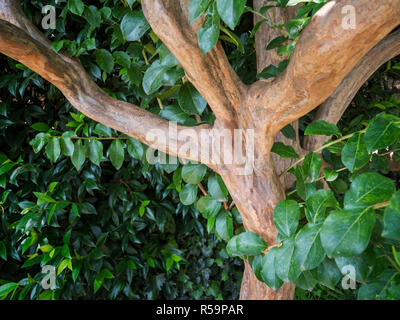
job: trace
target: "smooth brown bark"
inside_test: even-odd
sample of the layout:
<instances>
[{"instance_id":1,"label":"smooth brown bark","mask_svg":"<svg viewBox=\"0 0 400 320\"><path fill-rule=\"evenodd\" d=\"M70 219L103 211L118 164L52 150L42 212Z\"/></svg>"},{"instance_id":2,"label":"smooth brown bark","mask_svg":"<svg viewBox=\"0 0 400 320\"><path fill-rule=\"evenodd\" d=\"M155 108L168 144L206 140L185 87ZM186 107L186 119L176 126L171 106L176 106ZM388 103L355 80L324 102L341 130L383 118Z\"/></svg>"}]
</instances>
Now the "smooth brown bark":
<instances>
[{"instance_id":1,"label":"smooth brown bark","mask_svg":"<svg viewBox=\"0 0 400 320\"><path fill-rule=\"evenodd\" d=\"M273 211L276 204L285 197L285 189L278 177L270 152L276 134L285 126L317 107L331 95L362 57L400 23L400 0L359 0L333 1L324 6L313 18L302 34L287 70L272 82L259 81L250 86L245 86L234 72L227 59L220 44L204 56L199 49L196 35L200 23L188 24L187 7L189 0L142 0L143 10L154 31L177 58L183 67L189 79L209 103L217 118L213 127L204 126L193 129L254 129L255 156L254 171L247 175L236 174L238 167L234 165L208 165L222 176L242 216L246 230L260 234L270 246L275 244L277 232L273 223ZM15 1L0 0L0 52L24 64L59 88L74 106L89 117L167 153L190 159L190 155L179 152L179 146L185 141L178 141L169 133L167 121L134 105L110 98L89 77L79 62L61 53L56 53L50 48L49 43L23 15ZM246 262L241 299L288 299L293 297L294 285L286 284L276 293L257 280ZM344 30L341 25L343 5L353 5L357 11L357 29ZM152 129L159 129L170 143L168 148L163 144L155 144L145 134ZM199 145L199 136L191 138L190 144ZM186 127L178 126L178 132L182 132ZM223 157L224 149L218 156Z\"/></svg>"},{"instance_id":2,"label":"smooth brown bark","mask_svg":"<svg viewBox=\"0 0 400 320\"><path fill-rule=\"evenodd\" d=\"M338 123L342 116L361 87L383 64L400 54L400 30L397 30L386 37L364 56L354 68L346 77L332 95L319 107L313 121L322 120L335 124ZM323 136L306 136L303 145L306 150L315 150L324 144L330 138Z\"/></svg>"}]
</instances>

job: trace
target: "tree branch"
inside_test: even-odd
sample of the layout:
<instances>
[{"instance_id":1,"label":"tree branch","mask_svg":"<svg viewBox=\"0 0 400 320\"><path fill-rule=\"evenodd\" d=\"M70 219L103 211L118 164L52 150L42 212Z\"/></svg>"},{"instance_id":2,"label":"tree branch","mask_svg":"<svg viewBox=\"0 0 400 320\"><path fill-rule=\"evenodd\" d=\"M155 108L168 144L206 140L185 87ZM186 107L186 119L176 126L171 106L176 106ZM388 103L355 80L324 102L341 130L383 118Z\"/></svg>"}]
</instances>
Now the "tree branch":
<instances>
[{"instance_id":1,"label":"tree branch","mask_svg":"<svg viewBox=\"0 0 400 320\"><path fill-rule=\"evenodd\" d=\"M378 2L370 0L341 0L329 2L315 14L310 23L302 33L293 56L287 70L272 83L256 82L249 90L259 98L249 98L249 103L253 105L251 112L258 115L263 114L262 126L267 136L273 136L282 128L315 108L328 98L339 85L346 75L353 69L356 64L369 50L399 24L400 0L383 0ZM356 10L356 29L346 29L342 28L343 15L342 10L345 5L352 5Z\"/></svg>"},{"instance_id":2,"label":"tree branch","mask_svg":"<svg viewBox=\"0 0 400 320\"><path fill-rule=\"evenodd\" d=\"M143 11L153 30L176 57L183 67L188 78L207 101L219 121L227 128L236 128L236 113L241 104L242 96L245 92L246 88L232 68L227 59L222 46L218 43L211 51L204 55L199 48L197 38L197 32L201 22L196 20L193 24L189 24L188 9L189 0L143 0L142 5Z\"/></svg>"},{"instance_id":3,"label":"tree branch","mask_svg":"<svg viewBox=\"0 0 400 320\"><path fill-rule=\"evenodd\" d=\"M346 77L332 95L319 107L313 121L322 120L335 124L338 123L342 116L361 87L383 64L400 54L400 29L389 35L375 46L356 66ZM313 150L318 148L324 144L329 138L324 136L306 136L304 139L304 148L308 150Z\"/></svg>"},{"instance_id":4,"label":"tree branch","mask_svg":"<svg viewBox=\"0 0 400 320\"><path fill-rule=\"evenodd\" d=\"M98 87L91 79L80 63L62 54L58 54L41 41L35 40L41 36L32 37L27 32L4 20L0 20L0 52L22 63L56 86L65 96L74 107L90 118L136 139L141 142L161 151L179 157L192 160L198 160L189 154L188 143L194 148L200 146L200 134L184 134L186 130L198 133L200 129L210 130L208 125L193 127L176 126L176 131L170 130L170 122L135 105L114 99ZM186 145L185 152L180 152L182 145ZM163 137L155 140L154 135ZM147 135L153 130L154 136ZM178 139L179 134L183 139ZM4 17L4 10L1 15Z\"/></svg>"},{"instance_id":5,"label":"tree branch","mask_svg":"<svg viewBox=\"0 0 400 320\"><path fill-rule=\"evenodd\" d=\"M284 35L279 28L271 28L267 23L263 23L259 28L255 35L256 45L257 69L259 74L263 69L271 64L277 66L282 60L286 58L285 56L281 56L277 54L276 50L265 50L270 41L279 36ZM265 14L265 16L269 17L273 24L277 24L281 23L286 24L291 19L295 17L297 6L293 7L283 8L270 8ZM276 2L265 0L253 0L253 4L254 10L259 11L262 7L270 5L276 5ZM254 15L254 25L255 25L263 19L257 15Z\"/></svg>"}]
</instances>

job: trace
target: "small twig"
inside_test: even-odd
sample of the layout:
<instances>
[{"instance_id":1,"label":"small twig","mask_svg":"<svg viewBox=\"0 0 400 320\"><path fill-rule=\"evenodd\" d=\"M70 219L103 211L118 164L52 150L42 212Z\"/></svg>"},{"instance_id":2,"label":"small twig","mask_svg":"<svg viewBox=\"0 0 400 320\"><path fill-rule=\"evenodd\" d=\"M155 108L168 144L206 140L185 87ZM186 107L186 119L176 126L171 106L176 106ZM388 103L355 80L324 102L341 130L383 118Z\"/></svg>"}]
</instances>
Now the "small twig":
<instances>
[{"instance_id":1,"label":"small twig","mask_svg":"<svg viewBox=\"0 0 400 320\"><path fill-rule=\"evenodd\" d=\"M206 196L208 195L208 194L206 190L204 188L200 182L198 185L198 186L201 191L205 197Z\"/></svg>"}]
</instances>

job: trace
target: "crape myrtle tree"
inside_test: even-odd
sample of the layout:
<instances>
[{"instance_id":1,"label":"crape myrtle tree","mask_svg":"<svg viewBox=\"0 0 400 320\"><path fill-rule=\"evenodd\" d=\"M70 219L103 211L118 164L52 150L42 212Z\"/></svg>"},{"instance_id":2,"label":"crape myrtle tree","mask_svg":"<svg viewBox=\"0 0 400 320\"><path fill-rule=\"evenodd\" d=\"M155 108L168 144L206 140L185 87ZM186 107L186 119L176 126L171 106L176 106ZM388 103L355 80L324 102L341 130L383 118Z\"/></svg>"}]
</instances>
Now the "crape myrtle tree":
<instances>
[{"instance_id":1,"label":"crape myrtle tree","mask_svg":"<svg viewBox=\"0 0 400 320\"><path fill-rule=\"evenodd\" d=\"M395 286L400 267L398 254L400 197L392 180L376 172L370 166L373 156L396 161L400 130L400 119L394 114L381 113L356 132L343 136L336 125L361 86L380 66L400 53L400 33L396 28L400 23L400 0L272 1L254 0L252 8L243 0L160 0L122 1L129 12L120 25L121 36L126 41L137 41L151 26L153 39L158 37L165 46L159 60L148 62L142 85L145 92L151 95L175 76L169 72L174 68L182 68L184 73L180 96L181 107L189 114L198 107L201 98L193 90L197 90L208 104L215 116L215 121L197 121L195 126L178 125L172 131L165 108L162 117L141 107L112 97L99 87L82 65L78 53L64 48L62 41L52 42L26 17L17 0L0 0L0 52L24 65L57 87L74 107L88 117L166 154L204 163L184 165L181 174L186 184L179 193L182 203L188 205L195 203L198 210L208 217L212 228L219 211L228 191L241 216L247 232L235 235L228 218L223 222L229 253L246 259L240 298L245 299L293 299L295 284L307 288L318 282L332 286L338 282L338 267L353 265L357 272L357 281L363 282L360 261L366 250L387 249L387 240L392 251L381 277L363 290L365 297L374 296ZM205 131L211 136L215 129L232 132L236 129L252 129L254 142L254 163L251 173L239 174L242 165L224 162L224 156L231 150L223 143L221 148L207 148L215 162L194 157L190 150L203 148L202 135ZM250 85L243 83L230 64L219 39L226 39L240 48L242 41L232 32L245 12L254 13L255 46L259 79ZM89 22L107 15L107 9L98 14L94 6L86 7L81 0L69 0L66 8L76 15L86 14ZM107 50L98 49L96 55L103 72L103 81L113 69L114 57ZM317 108L313 122L305 131L305 136L300 144L298 119ZM208 181L208 192L202 189L204 197L197 200L198 185L205 176L204 164L218 174ZM350 175L351 187L345 192L331 186L345 170ZM385 239L373 249L369 247L373 231L378 224ZM333 154L343 162L344 169L332 164ZM156 139L148 133L156 129L164 139ZM195 133L182 140L178 137L189 129ZM241 135L241 144L246 145L248 136ZM162 105L162 97L155 100Z\"/></svg>"}]
</instances>

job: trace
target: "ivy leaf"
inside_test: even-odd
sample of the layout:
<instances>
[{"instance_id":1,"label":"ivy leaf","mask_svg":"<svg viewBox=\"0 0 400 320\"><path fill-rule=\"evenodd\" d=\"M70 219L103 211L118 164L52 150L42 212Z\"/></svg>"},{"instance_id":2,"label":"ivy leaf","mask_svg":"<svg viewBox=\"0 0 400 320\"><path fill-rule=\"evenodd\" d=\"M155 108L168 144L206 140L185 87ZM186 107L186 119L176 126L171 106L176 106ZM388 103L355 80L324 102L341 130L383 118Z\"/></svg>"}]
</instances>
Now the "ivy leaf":
<instances>
[{"instance_id":1,"label":"ivy leaf","mask_svg":"<svg viewBox=\"0 0 400 320\"><path fill-rule=\"evenodd\" d=\"M367 147L364 141L364 135L359 133L353 135L346 144L342 151L341 158L344 165L352 172L356 171L360 169L369 162L370 156L368 152Z\"/></svg>"},{"instance_id":2,"label":"ivy leaf","mask_svg":"<svg viewBox=\"0 0 400 320\"><path fill-rule=\"evenodd\" d=\"M125 155L124 149L124 145L122 141L118 139L115 139L111 144L108 150L110 159L113 166L118 170L122 167L124 160L124 153Z\"/></svg>"},{"instance_id":3,"label":"ivy leaf","mask_svg":"<svg viewBox=\"0 0 400 320\"><path fill-rule=\"evenodd\" d=\"M318 120L308 125L305 131L305 135L317 135L330 136L334 135L338 137L342 137L340 131L336 125L327 122L322 120Z\"/></svg>"},{"instance_id":4,"label":"ivy leaf","mask_svg":"<svg viewBox=\"0 0 400 320\"><path fill-rule=\"evenodd\" d=\"M207 168L205 165L201 164L187 164L182 167L182 177L185 182L191 184L197 184L201 182L205 176L207 172Z\"/></svg>"},{"instance_id":5,"label":"ivy leaf","mask_svg":"<svg viewBox=\"0 0 400 320\"><path fill-rule=\"evenodd\" d=\"M217 8L218 12L222 19L232 30L235 28L238 23L240 18L244 11L246 3L246 0L217 0Z\"/></svg>"},{"instance_id":6,"label":"ivy leaf","mask_svg":"<svg viewBox=\"0 0 400 320\"><path fill-rule=\"evenodd\" d=\"M245 232L231 238L227 245L227 251L230 256L254 256L262 253L267 247L267 246L263 238L257 234L250 232Z\"/></svg>"},{"instance_id":7,"label":"ivy leaf","mask_svg":"<svg viewBox=\"0 0 400 320\"><path fill-rule=\"evenodd\" d=\"M274 215L273 217L275 225L280 235L288 238L293 235L296 231L299 223L300 214L300 210L299 206L297 202L293 200L283 200L278 203L274 210Z\"/></svg>"},{"instance_id":8,"label":"ivy leaf","mask_svg":"<svg viewBox=\"0 0 400 320\"><path fill-rule=\"evenodd\" d=\"M96 51L96 59L97 63L102 70L108 73L110 73L113 71L114 67L114 59L111 53L105 49L100 49Z\"/></svg>"},{"instance_id":9,"label":"ivy leaf","mask_svg":"<svg viewBox=\"0 0 400 320\"><path fill-rule=\"evenodd\" d=\"M124 38L128 41L136 41L140 39L150 28L150 26L145 17L142 11L135 11L133 12L128 12L123 18L120 25L121 31Z\"/></svg>"},{"instance_id":10,"label":"ivy leaf","mask_svg":"<svg viewBox=\"0 0 400 320\"><path fill-rule=\"evenodd\" d=\"M292 146L288 146L280 142L275 142L271 150L271 152L275 153L282 157L283 158L299 158L299 155L297 154Z\"/></svg>"},{"instance_id":11,"label":"ivy leaf","mask_svg":"<svg viewBox=\"0 0 400 320\"><path fill-rule=\"evenodd\" d=\"M201 115L206 107L208 103L206 101L194 87L191 83L187 82L181 86L178 96L178 101L179 105L183 111L190 115L194 115L197 114Z\"/></svg>"},{"instance_id":12,"label":"ivy leaf","mask_svg":"<svg viewBox=\"0 0 400 320\"><path fill-rule=\"evenodd\" d=\"M310 195L306 201L307 208L306 209L306 215L308 222L316 224L325 221L326 216L325 214L328 207L334 208L338 208L339 204L334 195L332 191L323 189L315 192Z\"/></svg>"},{"instance_id":13,"label":"ivy leaf","mask_svg":"<svg viewBox=\"0 0 400 320\"><path fill-rule=\"evenodd\" d=\"M209 194L206 196L202 197L196 202L195 206L198 211L204 216L204 218L208 219L216 217L222 207L221 202L212 198Z\"/></svg>"},{"instance_id":14,"label":"ivy leaf","mask_svg":"<svg viewBox=\"0 0 400 320\"><path fill-rule=\"evenodd\" d=\"M275 258L275 268L277 276L283 281L288 283L291 282L295 282L301 274L301 270L296 260L294 259L295 241L294 237L292 237L282 242L282 246L276 249Z\"/></svg>"},{"instance_id":15,"label":"ivy leaf","mask_svg":"<svg viewBox=\"0 0 400 320\"><path fill-rule=\"evenodd\" d=\"M351 185L350 189L345 195L344 204L346 209L361 208L390 200L393 194L396 190L395 184L392 180L381 175L373 172L369 172L361 175L356 178Z\"/></svg>"},{"instance_id":16,"label":"ivy leaf","mask_svg":"<svg viewBox=\"0 0 400 320\"><path fill-rule=\"evenodd\" d=\"M400 135L400 118L394 116L389 114L381 113L374 118L370 123L365 134L365 142L367 146L368 151L372 152L376 150L385 148L391 145L396 142Z\"/></svg>"},{"instance_id":17,"label":"ivy leaf","mask_svg":"<svg viewBox=\"0 0 400 320\"><path fill-rule=\"evenodd\" d=\"M180 200L184 205L191 205L195 202L197 197L198 189L197 185L187 184L182 188L182 189L179 194Z\"/></svg>"},{"instance_id":18,"label":"ivy leaf","mask_svg":"<svg viewBox=\"0 0 400 320\"><path fill-rule=\"evenodd\" d=\"M283 285L283 281L277 276L275 266L275 259L277 248L273 246L263 258L262 263L261 279L271 288L275 291L276 291Z\"/></svg>"},{"instance_id":19,"label":"ivy leaf","mask_svg":"<svg viewBox=\"0 0 400 320\"><path fill-rule=\"evenodd\" d=\"M325 221L321 233L321 240L324 248L329 257L338 257L342 256L349 257L360 254L367 248L376 219L374 210L370 208L358 208L358 209L334 211L331 213Z\"/></svg>"},{"instance_id":20,"label":"ivy leaf","mask_svg":"<svg viewBox=\"0 0 400 320\"><path fill-rule=\"evenodd\" d=\"M310 270L312 271L306 271L302 272L296 281L294 282L296 286L304 290L311 291L312 291L317 283L316 274L314 270Z\"/></svg>"},{"instance_id":21,"label":"ivy leaf","mask_svg":"<svg viewBox=\"0 0 400 320\"><path fill-rule=\"evenodd\" d=\"M295 245L294 258L300 267L301 271L309 270L313 269L319 266L325 258L326 254L324 249L321 243L320 234L322 227L322 223L318 224L311 224L309 223L299 231L295 238Z\"/></svg>"},{"instance_id":22,"label":"ivy leaf","mask_svg":"<svg viewBox=\"0 0 400 320\"><path fill-rule=\"evenodd\" d=\"M388 207L385 209L383 226L384 225L382 236L389 239L400 241L400 191L397 191L393 196Z\"/></svg>"}]
</instances>

